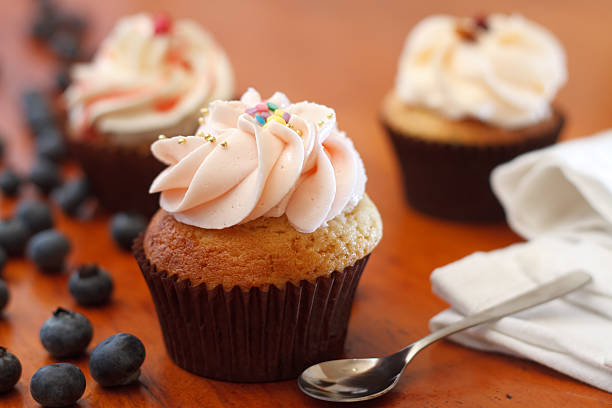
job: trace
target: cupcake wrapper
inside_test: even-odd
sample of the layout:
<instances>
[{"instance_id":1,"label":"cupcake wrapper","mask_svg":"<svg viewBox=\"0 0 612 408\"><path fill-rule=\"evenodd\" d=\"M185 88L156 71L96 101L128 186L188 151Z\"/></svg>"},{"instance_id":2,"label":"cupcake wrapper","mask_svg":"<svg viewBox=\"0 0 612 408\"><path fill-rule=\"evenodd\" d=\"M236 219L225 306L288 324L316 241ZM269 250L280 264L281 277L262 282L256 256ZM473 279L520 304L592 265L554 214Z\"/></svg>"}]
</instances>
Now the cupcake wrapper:
<instances>
[{"instance_id":1,"label":"cupcake wrapper","mask_svg":"<svg viewBox=\"0 0 612 408\"><path fill-rule=\"evenodd\" d=\"M557 140L563 124L562 115L558 126L550 132L513 143L483 146L445 143L426 140L415 135L400 134L383 123L391 139L401 166L406 199L416 210L434 216L459 221L500 221L504 219L504 211L491 189L489 178L491 171L497 166L527 152L554 144Z\"/></svg>"},{"instance_id":2,"label":"cupcake wrapper","mask_svg":"<svg viewBox=\"0 0 612 408\"><path fill-rule=\"evenodd\" d=\"M93 193L105 209L111 212L126 211L136 212L150 217L159 207L159 194L149 194L148 190L153 180L165 167L150 154L133 149L116 146L106 146L83 142L68 141L72 156L79 163L87 177Z\"/></svg>"},{"instance_id":3,"label":"cupcake wrapper","mask_svg":"<svg viewBox=\"0 0 612 408\"><path fill-rule=\"evenodd\" d=\"M369 255L340 272L336 271L326 277L320 277L314 282L301 281L298 287L288 282L282 290L272 285L267 291L254 286L246 292L237 286L225 291L221 285L209 290L204 283L193 287L188 280L179 281L165 271L159 271L147 260L143 250L142 236L134 242L134 254L150 290L157 312L168 354L177 365L197 375L221 380L239 382L264 382L296 378L305 368L322 361L339 358L342 354L352 305L357 285Z\"/></svg>"}]
</instances>

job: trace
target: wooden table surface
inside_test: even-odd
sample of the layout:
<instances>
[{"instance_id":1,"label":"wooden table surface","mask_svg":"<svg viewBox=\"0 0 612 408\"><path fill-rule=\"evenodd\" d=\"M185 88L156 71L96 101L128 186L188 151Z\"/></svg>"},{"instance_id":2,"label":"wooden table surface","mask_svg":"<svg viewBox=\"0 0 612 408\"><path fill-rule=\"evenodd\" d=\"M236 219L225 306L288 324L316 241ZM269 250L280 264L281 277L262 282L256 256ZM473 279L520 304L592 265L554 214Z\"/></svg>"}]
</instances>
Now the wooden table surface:
<instances>
[{"instance_id":1,"label":"wooden table surface","mask_svg":"<svg viewBox=\"0 0 612 408\"><path fill-rule=\"evenodd\" d=\"M612 126L612 48L610 43L612 11L609 0L575 2L519 0L500 1L494 9L487 0L409 2L405 1L269 1L110 0L81 2L60 1L87 16L91 22L86 47L92 51L119 16L140 11L169 11L176 17L188 16L203 23L226 49L234 65L239 91L255 85L265 96L282 89L294 100L313 100L336 108L340 126L352 137L365 162L369 178L367 190L381 211L385 227L383 241L374 253L357 292L346 345L347 356L376 356L391 352L428 333L428 319L446 306L431 293L428 276L433 269L478 250L491 250L520 240L505 225L470 225L437 220L414 212L403 201L397 164L377 117L381 99L393 83L397 59L406 34L413 25L427 14L445 12L461 15L495 11L518 11L550 28L562 41L568 53L569 82L558 97L569 118L563 138L578 137ZM157 319L147 288L131 255L117 250L110 238L105 215L84 223L63 217L58 211L59 227L73 242L70 264L96 261L109 270L117 281L114 302L105 308L87 309L77 306L67 292L67 276L46 276L25 260L11 260L3 273L13 297L0 323L0 343L20 357L24 373L15 391L0 398L0 407L37 406L27 391L30 379L38 367L53 362L39 343L38 329L58 304L83 313L92 320L95 330L92 345L121 330L133 333L143 341L148 351L140 384L110 391L99 387L88 374L86 357L73 361L84 370L88 382L80 407L247 407L332 406L304 397L294 381L245 385L206 380L182 371L166 356ZM499 407L503 406L594 407L612 404L612 396L533 363L509 357L473 351L446 341L439 343L417 357L392 393L361 406L382 407ZM20 94L27 87L50 88L56 61L26 36L34 1L0 0L0 132L8 143L9 163L25 172L31 163L31 142L20 113ZM5 199L1 207L3 215L9 216L14 203Z\"/></svg>"}]
</instances>

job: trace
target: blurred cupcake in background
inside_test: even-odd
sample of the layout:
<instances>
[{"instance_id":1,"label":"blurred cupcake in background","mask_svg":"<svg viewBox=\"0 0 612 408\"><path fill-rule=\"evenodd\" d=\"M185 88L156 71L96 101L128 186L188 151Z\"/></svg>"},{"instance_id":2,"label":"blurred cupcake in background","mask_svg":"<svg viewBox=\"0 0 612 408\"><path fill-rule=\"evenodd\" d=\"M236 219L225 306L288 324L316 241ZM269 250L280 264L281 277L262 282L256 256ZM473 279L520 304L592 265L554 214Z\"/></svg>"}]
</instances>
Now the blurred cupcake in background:
<instances>
[{"instance_id":1,"label":"blurred cupcake in background","mask_svg":"<svg viewBox=\"0 0 612 408\"><path fill-rule=\"evenodd\" d=\"M88 176L93 192L105 208L111 211L132 211L150 215L158 208L158 198L147 194L149 185L163 167L150 153L150 144L161 135L193 134L199 125L198 118L211 100L230 99L234 96L234 78L232 68L225 53L209 34L196 22L188 20L172 20L166 15L136 14L119 20L90 63L76 65L71 72L72 84L65 93L68 112L68 135L73 155Z\"/></svg>"},{"instance_id":2,"label":"blurred cupcake in background","mask_svg":"<svg viewBox=\"0 0 612 408\"><path fill-rule=\"evenodd\" d=\"M564 123L564 115L554 103L554 98L567 77L565 53L559 42L549 31L519 15L492 14L486 17L460 18L444 15L431 16L420 22L408 36L400 61L395 87L385 98L382 109L382 121L391 138L402 169L406 198L413 207L427 214L461 221L490 221L503 219L504 213L489 185L489 174L494 167L528 151L552 144L556 141Z\"/></svg>"},{"instance_id":3,"label":"blurred cupcake in background","mask_svg":"<svg viewBox=\"0 0 612 408\"><path fill-rule=\"evenodd\" d=\"M152 295L169 355L180 367L202 376L231 381L256 382L294 378L310 364L341 357L356 287L370 255L382 237L382 222L376 207L365 192L366 174L361 158L346 134L338 129L335 111L329 107L309 102L291 103L280 91L265 101L251 88L237 101L215 101L210 106L210 113L195 136L177 137L156 141L152 146L153 154L168 167L151 184L151 192L161 192L160 209L153 217L144 235L135 242L134 252Z\"/></svg>"}]
</instances>

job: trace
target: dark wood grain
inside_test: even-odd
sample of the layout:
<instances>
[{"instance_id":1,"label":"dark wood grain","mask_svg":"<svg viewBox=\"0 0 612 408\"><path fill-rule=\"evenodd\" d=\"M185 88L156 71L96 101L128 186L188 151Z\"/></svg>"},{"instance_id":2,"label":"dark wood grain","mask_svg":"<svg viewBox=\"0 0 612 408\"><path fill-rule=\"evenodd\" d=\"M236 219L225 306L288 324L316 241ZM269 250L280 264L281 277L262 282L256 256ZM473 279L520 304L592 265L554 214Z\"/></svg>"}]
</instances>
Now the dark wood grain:
<instances>
[{"instance_id":1,"label":"dark wood grain","mask_svg":"<svg viewBox=\"0 0 612 408\"><path fill-rule=\"evenodd\" d=\"M569 118L564 139L585 135L612 125L612 54L609 41L612 12L609 0L579 2L561 1L503 0L493 9L487 0L421 2L395 1L243 1L133 0L75 1L64 1L90 18L91 26L86 44L93 50L118 16L142 10L153 11L166 10L177 16L189 16L203 23L225 47L235 67L239 91L254 85L265 95L282 89L294 100L310 99L336 108L340 125L354 140L364 159L369 177L368 192L381 211L385 225L384 239L373 255L357 293L346 348L348 356L381 355L395 350L427 333L427 320L446 306L430 292L429 274L434 269L475 251L498 248L520 240L504 225L473 225L445 222L417 214L403 202L397 167L388 141L378 122L378 110L383 94L392 86L398 55L409 27L428 14L442 12L469 15L484 11L518 11L552 29L567 48L570 80L558 97ZM199 378L177 368L166 355L151 299L131 254L119 252L110 239L104 215L85 223L67 219L58 212L59 227L73 242L70 264L97 261L111 272L117 284L113 304L96 310L78 307L67 293L66 276L47 276L37 271L27 260L12 260L4 272L13 298L0 323L0 343L18 355L23 364L23 376L15 391L0 398L0 407L36 406L27 389L35 369L52 362L38 340L38 328L58 304L85 313L95 325L94 344L119 330L140 336L148 349L140 385L114 390L100 389L88 374L86 357L75 361L86 373L88 385L80 407L245 407L332 406L303 397L293 381L250 385L224 383ZM443 341L415 359L395 390L387 396L362 406L444 407L561 406L597 407L612 404L611 396L538 365L517 359L474 351ZM9 161L22 172L31 164L31 143L20 115L20 93L25 87L51 87L55 63L48 53L26 37L33 1L0 0L0 131L9 143ZM5 199L0 208L4 215L10 214L14 203Z\"/></svg>"}]
</instances>

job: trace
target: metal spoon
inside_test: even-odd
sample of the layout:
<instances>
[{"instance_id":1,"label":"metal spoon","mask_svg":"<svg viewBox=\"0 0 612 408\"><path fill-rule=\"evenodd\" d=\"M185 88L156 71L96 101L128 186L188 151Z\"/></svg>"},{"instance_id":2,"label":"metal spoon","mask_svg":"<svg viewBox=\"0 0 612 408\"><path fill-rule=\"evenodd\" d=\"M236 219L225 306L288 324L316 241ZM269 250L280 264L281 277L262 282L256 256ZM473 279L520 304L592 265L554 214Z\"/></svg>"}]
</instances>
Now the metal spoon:
<instances>
[{"instance_id":1,"label":"metal spoon","mask_svg":"<svg viewBox=\"0 0 612 408\"><path fill-rule=\"evenodd\" d=\"M572 272L552 281L524 294L520 295L475 315L467 317L458 322L445 327L430 334L394 354L381 358L347 359L328 361L311 366L302 373L298 380L298 385L303 392L312 397L327 401L350 402L369 400L385 394L396 385L405 367L418 352L438 340L465 329L501 318L546 302L566 294L585 285L591 281L590 275L584 272Z\"/></svg>"}]
</instances>

